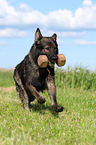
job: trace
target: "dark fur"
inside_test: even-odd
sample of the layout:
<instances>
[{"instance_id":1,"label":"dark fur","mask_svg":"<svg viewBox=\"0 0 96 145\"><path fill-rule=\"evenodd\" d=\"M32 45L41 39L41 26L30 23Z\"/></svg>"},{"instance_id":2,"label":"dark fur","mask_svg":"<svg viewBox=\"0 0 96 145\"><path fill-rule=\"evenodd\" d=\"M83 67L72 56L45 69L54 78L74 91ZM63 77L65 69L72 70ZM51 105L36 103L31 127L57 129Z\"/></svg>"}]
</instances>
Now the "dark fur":
<instances>
[{"instance_id":1,"label":"dark fur","mask_svg":"<svg viewBox=\"0 0 96 145\"><path fill-rule=\"evenodd\" d=\"M40 30L38 28L35 34L35 42L31 48L29 53L20 64L17 65L14 71L14 79L16 84L16 88L19 94L19 96L24 105L25 110L26 109L29 109L30 102L33 101L34 101L35 97L38 101L38 102L42 104L43 103L46 101L43 97L43 96L39 94L39 91L43 91L43 90L47 89L52 102L52 106L53 108L56 112L60 112L63 111L63 107L58 107L57 101L56 98L56 89L54 79L55 74L54 69L54 65L52 67L49 62L48 66L45 68L40 68L37 63L38 56L41 55L46 55L51 63L52 64L53 64L58 61L57 53L58 55L58 46L56 40L57 37L55 33L52 37L42 37Z\"/></svg>"}]
</instances>

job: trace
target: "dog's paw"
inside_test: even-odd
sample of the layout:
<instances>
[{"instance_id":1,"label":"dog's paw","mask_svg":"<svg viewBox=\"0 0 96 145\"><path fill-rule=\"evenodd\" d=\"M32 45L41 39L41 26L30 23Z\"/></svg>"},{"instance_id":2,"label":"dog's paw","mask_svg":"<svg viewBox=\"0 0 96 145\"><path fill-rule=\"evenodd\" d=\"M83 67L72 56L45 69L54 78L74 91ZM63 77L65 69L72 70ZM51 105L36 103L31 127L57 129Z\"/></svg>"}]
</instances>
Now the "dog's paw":
<instances>
[{"instance_id":1,"label":"dog's paw","mask_svg":"<svg viewBox=\"0 0 96 145\"><path fill-rule=\"evenodd\" d=\"M29 112L29 107L25 105L24 106L25 110L28 110Z\"/></svg>"},{"instance_id":2,"label":"dog's paw","mask_svg":"<svg viewBox=\"0 0 96 145\"><path fill-rule=\"evenodd\" d=\"M42 98L39 98L38 103L42 104L46 102L46 99L44 98L40 99Z\"/></svg>"},{"instance_id":3,"label":"dog's paw","mask_svg":"<svg viewBox=\"0 0 96 145\"><path fill-rule=\"evenodd\" d=\"M64 108L65 107L60 107L55 105L51 107L53 108L53 110L57 112L62 112Z\"/></svg>"}]
</instances>

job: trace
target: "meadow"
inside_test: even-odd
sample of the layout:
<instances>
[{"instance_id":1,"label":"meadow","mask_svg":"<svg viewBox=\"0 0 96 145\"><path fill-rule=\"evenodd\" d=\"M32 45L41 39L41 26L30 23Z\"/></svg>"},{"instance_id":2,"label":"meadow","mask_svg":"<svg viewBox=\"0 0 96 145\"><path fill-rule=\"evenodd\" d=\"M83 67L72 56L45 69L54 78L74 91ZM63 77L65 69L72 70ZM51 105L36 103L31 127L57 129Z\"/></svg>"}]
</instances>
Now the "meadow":
<instances>
[{"instance_id":1,"label":"meadow","mask_svg":"<svg viewBox=\"0 0 96 145\"><path fill-rule=\"evenodd\" d=\"M23 106L20 101L18 95L16 91L14 82L13 77L13 70L4 70L0 69L0 145L46 145L95 145L96 143L96 72L91 72L85 68L79 67L71 68L69 67L65 70L56 68L56 74L55 79L56 77L57 95L58 104L65 108L63 112L57 113L52 110L51 103L50 99L46 91L42 94L46 99L46 104L41 105L35 100L31 105L30 111L24 110Z\"/></svg>"}]
</instances>

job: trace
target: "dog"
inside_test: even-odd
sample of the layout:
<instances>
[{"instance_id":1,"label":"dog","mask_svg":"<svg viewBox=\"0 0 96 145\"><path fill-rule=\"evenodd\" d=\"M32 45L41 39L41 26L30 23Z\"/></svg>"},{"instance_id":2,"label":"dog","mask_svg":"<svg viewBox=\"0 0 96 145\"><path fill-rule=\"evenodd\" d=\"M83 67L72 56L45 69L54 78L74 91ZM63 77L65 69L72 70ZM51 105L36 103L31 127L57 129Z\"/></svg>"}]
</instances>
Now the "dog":
<instances>
[{"instance_id":1,"label":"dog","mask_svg":"<svg viewBox=\"0 0 96 145\"><path fill-rule=\"evenodd\" d=\"M39 92L44 90L47 89L48 91L48 93L51 99L52 105L53 110L54 110L57 112L62 112L64 108L59 106L58 105L56 97L56 92L55 79L55 75L54 64L57 62L58 58L58 51L57 36L55 33L51 36L53 37L43 37L39 28L38 27L35 33L35 41L33 45L30 50L29 54L27 55L26 56L23 61L16 66L14 72L14 77L13 75L15 82L17 91L21 100L22 103L23 101L24 107L25 109L29 110L30 106L30 103L36 99L37 99L40 104L46 103L44 102L47 101L43 97ZM38 64L37 60L40 55L45 55L47 56L50 63L48 63L47 67L43 68L41 68Z\"/></svg>"}]
</instances>

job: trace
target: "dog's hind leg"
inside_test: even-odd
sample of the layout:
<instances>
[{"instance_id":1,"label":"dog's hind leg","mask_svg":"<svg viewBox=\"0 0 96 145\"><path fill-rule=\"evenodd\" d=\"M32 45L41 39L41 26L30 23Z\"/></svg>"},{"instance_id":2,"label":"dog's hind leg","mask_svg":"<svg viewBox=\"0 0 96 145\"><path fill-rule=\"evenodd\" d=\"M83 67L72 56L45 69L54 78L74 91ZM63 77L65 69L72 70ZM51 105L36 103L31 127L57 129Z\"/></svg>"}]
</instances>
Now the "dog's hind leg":
<instances>
[{"instance_id":1,"label":"dog's hind leg","mask_svg":"<svg viewBox=\"0 0 96 145\"><path fill-rule=\"evenodd\" d=\"M24 87L20 77L17 71L15 69L14 74L14 76L13 76L16 84L16 88L20 98L24 105L24 108L28 110L29 110L29 99L26 91Z\"/></svg>"}]
</instances>

